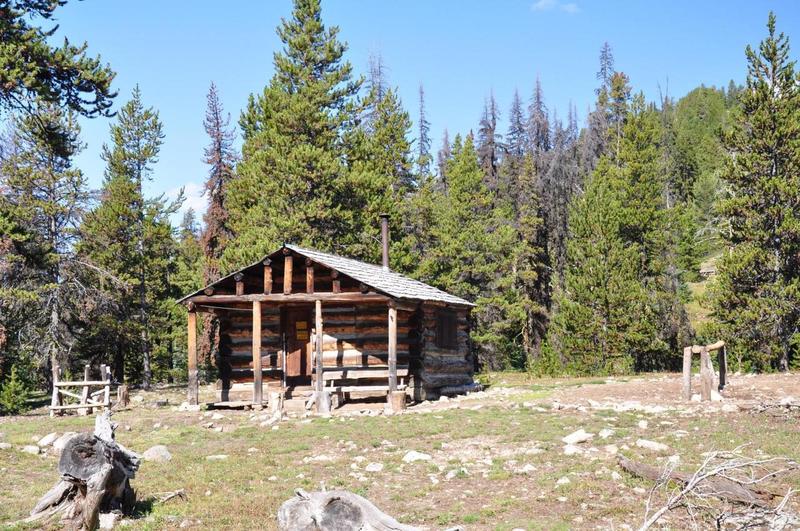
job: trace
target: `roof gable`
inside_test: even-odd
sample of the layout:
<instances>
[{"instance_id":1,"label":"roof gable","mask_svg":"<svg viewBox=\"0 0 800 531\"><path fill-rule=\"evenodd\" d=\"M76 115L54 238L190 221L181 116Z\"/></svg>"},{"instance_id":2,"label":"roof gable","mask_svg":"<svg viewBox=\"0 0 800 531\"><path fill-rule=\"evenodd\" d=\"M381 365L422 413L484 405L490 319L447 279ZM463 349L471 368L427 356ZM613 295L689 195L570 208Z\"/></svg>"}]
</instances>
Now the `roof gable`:
<instances>
[{"instance_id":1,"label":"roof gable","mask_svg":"<svg viewBox=\"0 0 800 531\"><path fill-rule=\"evenodd\" d=\"M279 253L285 248L318 264L347 276L379 292L394 298L438 302L460 306L475 306L466 300L414 279L390 270L384 270L381 266L345 257L288 244L284 244L281 248L258 261L228 275L198 291L188 295L177 302L183 302L192 297L201 294L206 289L221 283L248 269L260 265L267 259Z\"/></svg>"}]
</instances>

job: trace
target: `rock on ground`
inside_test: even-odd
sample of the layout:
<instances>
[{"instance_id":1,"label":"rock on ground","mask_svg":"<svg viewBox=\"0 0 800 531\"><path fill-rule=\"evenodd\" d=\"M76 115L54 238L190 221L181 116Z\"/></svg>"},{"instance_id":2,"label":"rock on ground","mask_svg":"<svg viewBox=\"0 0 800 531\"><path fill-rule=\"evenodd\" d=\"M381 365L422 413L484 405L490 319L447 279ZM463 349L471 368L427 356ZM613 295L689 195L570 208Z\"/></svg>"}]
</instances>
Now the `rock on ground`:
<instances>
[{"instance_id":1,"label":"rock on ground","mask_svg":"<svg viewBox=\"0 0 800 531\"><path fill-rule=\"evenodd\" d=\"M38 455L40 452L40 447L36 445L27 445L23 447L22 446L22 451L29 454Z\"/></svg>"},{"instance_id":2,"label":"rock on ground","mask_svg":"<svg viewBox=\"0 0 800 531\"><path fill-rule=\"evenodd\" d=\"M370 463L365 467L365 471L370 472L381 472L385 466L381 463Z\"/></svg>"},{"instance_id":3,"label":"rock on ground","mask_svg":"<svg viewBox=\"0 0 800 531\"><path fill-rule=\"evenodd\" d=\"M166 446L162 445L157 445L150 448L144 452L143 457L145 460L155 462L166 462L170 461L172 457Z\"/></svg>"},{"instance_id":4,"label":"rock on ground","mask_svg":"<svg viewBox=\"0 0 800 531\"><path fill-rule=\"evenodd\" d=\"M642 448L651 450L659 452L668 451L670 448L665 444L657 442L644 439L638 439L636 442L636 446Z\"/></svg>"},{"instance_id":5,"label":"rock on ground","mask_svg":"<svg viewBox=\"0 0 800 531\"><path fill-rule=\"evenodd\" d=\"M9 443L4 442L0 442L0 450L7 450L12 448L12 445Z\"/></svg>"},{"instance_id":6,"label":"rock on ground","mask_svg":"<svg viewBox=\"0 0 800 531\"><path fill-rule=\"evenodd\" d=\"M431 455L411 450L404 455L403 460L404 462L409 463L417 461L427 461L431 460Z\"/></svg>"},{"instance_id":7,"label":"rock on ground","mask_svg":"<svg viewBox=\"0 0 800 531\"><path fill-rule=\"evenodd\" d=\"M220 460L224 460L228 459L228 455L222 454L218 454L214 455L210 455L206 457L207 460L212 461Z\"/></svg>"},{"instance_id":8,"label":"rock on ground","mask_svg":"<svg viewBox=\"0 0 800 531\"><path fill-rule=\"evenodd\" d=\"M101 513L99 516L99 529L113 529L119 521L121 517L119 513L110 512L112 513Z\"/></svg>"},{"instance_id":9,"label":"rock on ground","mask_svg":"<svg viewBox=\"0 0 800 531\"><path fill-rule=\"evenodd\" d=\"M57 441L58 435L55 431L45 436L40 439L36 444L41 447L45 447L49 446L54 443L55 439Z\"/></svg>"},{"instance_id":10,"label":"rock on ground","mask_svg":"<svg viewBox=\"0 0 800 531\"><path fill-rule=\"evenodd\" d=\"M562 438L563 442L568 445L573 445L581 443L590 440L594 437L594 433L588 433L582 428Z\"/></svg>"}]
</instances>

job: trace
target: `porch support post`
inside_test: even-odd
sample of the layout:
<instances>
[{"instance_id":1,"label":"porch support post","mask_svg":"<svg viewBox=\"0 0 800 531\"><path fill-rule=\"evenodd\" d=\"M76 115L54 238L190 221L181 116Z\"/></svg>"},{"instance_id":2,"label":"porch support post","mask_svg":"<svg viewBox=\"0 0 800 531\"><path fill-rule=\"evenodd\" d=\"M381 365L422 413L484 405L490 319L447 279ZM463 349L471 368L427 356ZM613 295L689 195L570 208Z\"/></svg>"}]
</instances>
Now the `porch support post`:
<instances>
[{"instance_id":1,"label":"porch support post","mask_svg":"<svg viewBox=\"0 0 800 531\"><path fill-rule=\"evenodd\" d=\"M198 405L198 380L197 357L197 316L193 304L190 304L189 310L187 316L187 338L188 344L187 348L188 358L188 383L187 398L190 405Z\"/></svg>"},{"instance_id":2,"label":"porch support post","mask_svg":"<svg viewBox=\"0 0 800 531\"><path fill-rule=\"evenodd\" d=\"M316 379L315 382L317 413L323 415L329 414L330 410L330 398L324 394L323 359L323 346L324 336L322 316L322 304L321 300L315 300L315 375Z\"/></svg>"},{"instance_id":3,"label":"porch support post","mask_svg":"<svg viewBox=\"0 0 800 531\"><path fill-rule=\"evenodd\" d=\"M252 344L253 386L253 404L261 406L263 397L261 355L261 301L254 301L252 308Z\"/></svg>"},{"instance_id":4,"label":"porch support post","mask_svg":"<svg viewBox=\"0 0 800 531\"><path fill-rule=\"evenodd\" d=\"M398 411L404 409L405 405L405 392L397 390L397 308L395 302L390 300L388 308L388 384L389 390L387 400L389 408L393 411Z\"/></svg>"},{"instance_id":5,"label":"porch support post","mask_svg":"<svg viewBox=\"0 0 800 531\"><path fill-rule=\"evenodd\" d=\"M388 311L388 382L390 394L397 391L397 310L393 302L390 301Z\"/></svg>"}]
</instances>

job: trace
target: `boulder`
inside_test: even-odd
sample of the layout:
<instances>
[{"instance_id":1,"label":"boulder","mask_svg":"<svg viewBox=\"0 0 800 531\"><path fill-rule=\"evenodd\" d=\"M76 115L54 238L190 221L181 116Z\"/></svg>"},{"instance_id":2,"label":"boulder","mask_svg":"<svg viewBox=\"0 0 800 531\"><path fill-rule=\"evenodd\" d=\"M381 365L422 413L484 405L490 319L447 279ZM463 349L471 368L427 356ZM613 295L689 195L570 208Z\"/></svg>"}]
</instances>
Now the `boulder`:
<instances>
[{"instance_id":1,"label":"boulder","mask_svg":"<svg viewBox=\"0 0 800 531\"><path fill-rule=\"evenodd\" d=\"M642 448L658 452L664 452L669 450L670 448L665 444L657 442L644 439L638 439L636 442L636 446Z\"/></svg>"},{"instance_id":2,"label":"boulder","mask_svg":"<svg viewBox=\"0 0 800 531\"><path fill-rule=\"evenodd\" d=\"M591 440L594 436L594 434L586 432L584 429L580 429L562 438L563 442L568 445L573 445L585 442Z\"/></svg>"},{"instance_id":3,"label":"boulder","mask_svg":"<svg viewBox=\"0 0 800 531\"><path fill-rule=\"evenodd\" d=\"M37 445L25 445L27 446L23 446L21 450L26 453L28 453L34 455L38 455L40 452L40 447Z\"/></svg>"},{"instance_id":4,"label":"boulder","mask_svg":"<svg viewBox=\"0 0 800 531\"><path fill-rule=\"evenodd\" d=\"M45 447L49 446L54 443L54 441L58 439L58 435L56 432L52 432L47 435L41 438L36 444L41 447Z\"/></svg>"},{"instance_id":5,"label":"boulder","mask_svg":"<svg viewBox=\"0 0 800 531\"><path fill-rule=\"evenodd\" d=\"M162 445L157 445L150 448L143 453L143 456L146 461L159 462L166 462L170 461L172 457L166 446Z\"/></svg>"},{"instance_id":6,"label":"boulder","mask_svg":"<svg viewBox=\"0 0 800 531\"><path fill-rule=\"evenodd\" d=\"M431 455L411 450L404 455L403 460L404 462L409 463L417 461L427 461L431 460Z\"/></svg>"},{"instance_id":7,"label":"boulder","mask_svg":"<svg viewBox=\"0 0 800 531\"><path fill-rule=\"evenodd\" d=\"M4 442L0 442L0 450L7 450L12 448L12 445L9 443Z\"/></svg>"},{"instance_id":8,"label":"boulder","mask_svg":"<svg viewBox=\"0 0 800 531\"><path fill-rule=\"evenodd\" d=\"M381 463L377 463L373 462L368 464L365 468L366 473L367 472L381 472L385 466Z\"/></svg>"}]
</instances>

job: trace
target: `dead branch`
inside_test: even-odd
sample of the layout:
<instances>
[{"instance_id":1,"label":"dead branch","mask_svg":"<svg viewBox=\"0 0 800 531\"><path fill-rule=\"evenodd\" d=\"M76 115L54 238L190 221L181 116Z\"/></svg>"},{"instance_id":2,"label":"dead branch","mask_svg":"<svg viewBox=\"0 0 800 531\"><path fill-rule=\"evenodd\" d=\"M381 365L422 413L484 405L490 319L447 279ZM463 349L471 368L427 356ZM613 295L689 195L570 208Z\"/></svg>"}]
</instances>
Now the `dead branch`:
<instances>
[{"instance_id":1,"label":"dead branch","mask_svg":"<svg viewBox=\"0 0 800 531\"><path fill-rule=\"evenodd\" d=\"M699 513L711 515L718 524L723 520L729 523L735 522L737 526L764 525L794 520L796 516L787 510L788 501L795 492L791 490L784 495L776 494L767 489L765 484L772 479L799 469L798 463L785 458L750 459L740 454L741 447L731 452L710 452L694 473L676 471L672 466L663 470L619 456L618 460L619 466L631 474L655 482L646 505L645 520L639 531L647 530L668 512L677 508L685 508L693 522ZM653 512L651 504L657 490L670 490L669 498L665 504ZM775 499L781 500L773 507Z\"/></svg>"}]
</instances>

